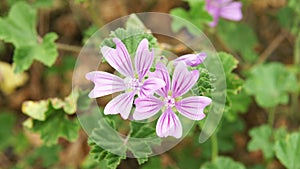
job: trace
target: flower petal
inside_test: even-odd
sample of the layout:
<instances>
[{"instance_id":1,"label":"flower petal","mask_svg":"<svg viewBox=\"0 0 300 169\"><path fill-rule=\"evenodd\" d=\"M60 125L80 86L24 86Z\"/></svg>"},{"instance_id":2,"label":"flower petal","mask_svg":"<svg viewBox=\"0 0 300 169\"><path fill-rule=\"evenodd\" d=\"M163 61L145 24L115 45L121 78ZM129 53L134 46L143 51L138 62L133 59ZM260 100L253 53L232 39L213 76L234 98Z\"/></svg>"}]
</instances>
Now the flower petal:
<instances>
[{"instance_id":1,"label":"flower petal","mask_svg":"<svg viewBox=\"0 0 300 169\"><path fill-rule=\"evenodd\" d=\"M139 93L139 97L145 97L153 94L156 90L160 89L166 85L166 83L161 79L152 77L145 80L145 82L143 84Z\"/></svg>"},{"instance_id":2,"label":"flower petal","mask_svg":"<svg viewBox=\"0 0 300 169\"><path fill-rule=\"evenodd\" d=\"M159 137L163 137L172 136L176 138L180 138L182 135L182 126L180 121L177 115L173 112L171 108L168 108L160 117L158 120L156 127L156 132Z\"/></svg>"},{"instance_id":3,"label":"flower petal","mask_svg":"<svg viewBox=\"0 0 300 169\"><path fill-rule=\"evenodd\" d=\"M135 101L136 108L134 113L133 115L133 119L138 120L143 120L151 117L157 113L163 106L164 105L163 101L162 101L155 97L151 96L144 98L137 98Z\"/></svg>"},{"instance_id":4,"label":"flower petal","mask_svg":"<svg viewBox=\"0 0 300 169\"><path fill-rule=\"evenodd\" d=\"M197 81L199 77L199 72L196 70L195 70L189 72L185 63L183 62L179 62L176 66L173 74L172 85L171 89L173 98L177 98L177 97L181 96L186 93L194 86Z\"/></svg>"},{"instance_id":5,"label":"flower petal","mask_svg":"<svg viewBox=\"0 0 300 169\"><path fill-rule=\"evenodd\" d=\"M148 41L147 39L143 39L139 44L136 52L135 59L135 67L139 77L140 82L142 80L149 70L153 62L154 56L154 51L150 52L148 48Z\"/></svg>"},{"instance_id":6,"label":"flower petal","mask_svg":"<svg viewBox=\"0 0 300 169\"><path fill-rule=\"evenodd\" d=\"M165 82L165 86L157 90L156 89L156 93L163 97L167 97L168 95L168 93L170 89L170 76L166 66L165 65L161 63L157 63L155 72L150 72L149 74L149 78L153 77L161 79Z\"/></svg>"},{"instance_id":7,"label":"flower petal","mask_svg":"<svg viewBox=\"0 0 300 169\"><path fill-rule=\"evenodd\" d=\"M134 96L135 95L135 91L131 91L133 92L129 92L121 94L114 98L106 105L104 109L104 113L105 115L112 114L120 114L123 119L127 119L129 116L130 112L132 108Z\"/></svg>"},{"instance_id":8,"label":"flower petal","mask_svg":"<svg viewBox=\"0 0 300 169\"><path fill-rule=\"evenodd\" d=\"M204 61L207 56L208 55L204 52L200 52L202 53L194 54L190 54L184 55L179 57L174 60L174 65L176 65L180 62L182 61L186 63L186 65L191 66L193 67L198 65L204 62Z\"/></svg>"},{"instance_id":9,"label":"flower petal","mask_svg":"<svg viewBox=\"0 0 300 169\"><path fill-rule=\"evenodd\" d=\"M132 64L130 56L125 46L120 39L116 38L113 39L113 40L116 44L116 49L115 49L105 46L101 48L101 51L103 55L106 60L112 67L123 75L127 77L131 77L133 78L134 76Z\"/></svg>"},{"instance_id":10,"label":"flower petal","mask_svg":"<svg viewBox=\"0 0 300 169\"><path fill-rule=\"evenodd\" d=\"M205 7L208 13L213 17L213 21L209 23L209 26L214 27L217 25L220 15L220 10L219 5L220 7L220 2L215 2L215 0L206 0L206 5Z\"/></svg>"},{"instance_id":11,"label":"flower petal","mask_svg":"<svg viewBox=\"0 0 300 169\"><path fill-rule=\"evenodd\" d=\"M200 120L204 118L205 116L205 114L203 112L204 108L210 104L212 100L210 98L203 96L191 96L193 97L188 97L183 99L175 104L176 107L179 112L180 113L184 116L192 120Z\"/></svg>"},{"instance_id":12,"label":"flower petal","mask_svg":"<svg viewBox=\"0 0 300 169\"><path fill-rule=\"evenodd\" d=\"M111 94L117 92L126 90L126 86L124 82L124 80L117 76L116 75L105 72L99 71L94 71L86 74L86 79L92 81L95 85L94 89L89 93L89 97L91 98L95 98L100 97Z\"/></svg>"},{"instance_id":13,"label":"flower petal","mask_svg":"<svg viewBox=\"0 0 300 169\"><path fill-rule=\"evenodd\" d=\"M229 3L223 7L222 7L220 12L220 16L227 19L237 21L241 20L243 16L242 11L242 3L240 2L232 2L230 3Z\"/></svg>"}]
</instances>

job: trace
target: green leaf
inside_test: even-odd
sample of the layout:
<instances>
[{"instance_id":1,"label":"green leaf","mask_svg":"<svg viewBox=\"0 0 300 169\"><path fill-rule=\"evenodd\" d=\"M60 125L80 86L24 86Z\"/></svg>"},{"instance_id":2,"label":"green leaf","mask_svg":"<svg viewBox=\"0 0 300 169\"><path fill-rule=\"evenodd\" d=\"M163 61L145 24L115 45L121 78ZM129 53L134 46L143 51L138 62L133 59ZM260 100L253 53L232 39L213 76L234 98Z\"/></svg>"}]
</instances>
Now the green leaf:
<instances>
[{"instance_id":1,"label":"green leaf","mask_svg":"<svg viewBox=\"0 0 300 169\"><path fill-rule=\"evenodd\" d=\"M149 48L154 48L158 47L157 40L152 34L146 32L145 30L137 28L133 28L129 27L128 29L120 28L116 29L116 30L111 32L110 37L105 39L104 40L100 46L108 46L114 48L115 48L115 43L111 40L114 38L119 38L125 45L128 51L131 56L136 56L134 55L140 41L145 38L149 41Z\"/></svg>"},{"instance_id":2,"label":"green leaf","mask_svg":"<svg viewBox=\"0 0 300 169\"><path fill-rule=\"evenodd\" d=\"M245 89L247 93L254 96L256 101L258 105L264 108L269 108L274 107L280 104L287 104L289 99L288 94L289 92L293 92L298 89L297 84L297 79L294 73L290 72L282 63L272 63L264 64L253 67L248 78L245 83Z\"/></svg>"},{"instance_id":3,"label":"green leaf","mask_svg":"<svg viewBox=\"0 0 300 169\"><path fill-rule=\"evenodd\" d=\"M275 148L274 147L277 159L278 158L283 165L289 169L300 169L300 163L299 159L300 155L300 138L299 133L293 133L288 135L284 138L276 141Z\"/></svg>"},{"instance_id":4,"label":"green leaf","mask_svg":"<svg viewBox=\"0 0 300 169\"><path fill-rule=\"evenodd\" d=\"M38 102L32 101L27 101L23 102L22 107L22 112L27 115L34 119L41 121L44 121L46 118L46 113L48 109L49 101L43 100Z\"/></svg>"},{"instance_id":5,"label":"green leaf","mask_svg":"<svg viewBox=\"0 0 300 169\"><path fill-rule=\"evenodd\" d=\"M245 62L249 62L253 63L257 59L258 55L255 51L254 49L258 42L257 38L252 28L249 26L245 24L238 22L229 22L222 20L220 20L218 24L217 30L220 37L224 43L226 45L233 50L241 54ZM243 35L244 36L239 36L239 35Z\"/></svg>"},{"instance_id":6,"label":"green leaf","mask_svg":"<svg viewBox=\"0 0 300 169\"><path fill-rule=\"evenodd\" d=\"M15 50L13 58L14 64L14 72L18 73L22 72L28 69L33 62L35 60L39 61L44 64L48 66L52 66L57 58L58 54L54 41L57 39L57 35L54 33L49 33L45 35L44 39L40 39L36 31L36 17L37 13L36 10L24 2L18 2L12 6L7 18L0 18L0 28L1 26L0 34L0 38L6 42L12 43L15 47Z\"/></svg>"},{"instance_id":7,"label":"green leaf","mask_svg":"<svg viewBox=\"0 0 300 169\"><path fill-rule=\"evenodd\" d=\"M221 60L224 71L224 72L226 75L231 74L232 71L237 68L238 62L238 60L234 58L231 54L223 52L219 52L218 54L220 59Z\"/></svg>"},{"instance_id":8,"label":"green leaf","mask_svg":"<svg viewBox=\"0 0 300 169\"><path fill-rule=\"evenodd\" d=\"M212 21L212 17L205 9L205 2L201 0L197 1L188 1L189 3L190 9L187 11L182 8L177 8L170 10L170 14L175 16L177 16L172 18L172 22L171 26L173 31L177 32L184 28L188 28L186 29L191 33L195 35L198 35L199 33L198 29L202 29L204 25ZM187 24L187 22L183 20L185 20L186 20L192 23L191 24Z\"/></svg>"},{"instance_id":9,"label":"green leaf","mask_svg":"<svg viewBox=\"0 0 300 169\"><path fill-rule=\"evenodd\" d=\"M22 124L26 127L31 130L40 134L43 141L48 145L53 145L57 143L58 138L63 137L70 141L74 141L78 136L78 131L80 127L78 121L75 119L69 119L68 115L71 115L75 113L77 109L77 104L80 93L78 90L74 90L72 93L63 100L56 98L51 98L47 100L42 100L34 102L35 101L25 101L22 106L22 112L30 117Z\"/></svg>"},{"instance_id":10,"label":"green leaf","mask_svg":"<svg viewBox=\"0 0 300 169\"><path fill-rule=\"evenodd\" d=\"M233 73L233 70L237 68L238 62L232 55L224 52L219 52L218 54L222 63L222 64L226 78L227 91L227 95L230 94L236 94L241 90L243 83L243 81L237 74Z\"/></svg>"},{"instance_id":11,"label":"green leaf","mask_svg":"<svg viewBox=\"0 0 300 169\"><path fill-rule=\"evenodd\" d=\"M28 156L29 164L30 162L33 166L37 161L38 163L38 160L42 160L42 166L46 168L48 168L53 165L57 163L59 160L59 153L61 150L61 146L59 145L54 145L50 147L46 146L44 146L38 147L38 148L34 150L33 154L30 154L29 158Z\"/></svg>"},{"instance_id":12,"label":"green leaf","mask_svg":"<svg viewBox=\"0 0 300 169\"><path fill-rule=\"evenodd\" d=\"M246 169L246 168L242 163L236 162L230 158L228 157L218 157L215 161L206 163L199 169L224 169L225 165L226 167L226 169Z\"/></svg>"},{"instance_id":13,"label":"green leaf","mask_svg":"<svg viewBox=\"0 0 300 169\"><path fill-rule=\"evenodd\" d=\"M36 8L51 7L53 4L53 0L30 0L30 4L34 7ZM27 1L25 0L7 0L8 4L11 6L17 3Z\"/></svg>"},{"instance_id":14,"label":"green leaf","mask_svg":"<svg viewBox=\"0 0 300 169\"><path fill-rule=\"evenodd\" d=\"M81 164L80 167L82 169L107 169L106 165L104 161L98 162L95 160L91 154L87 155L87 156Z\"/></svg>"},{"instance_id":15,"label":"green leaf","mask_svg":"<svg viewBox=\"0 0 300 169\"><path fill-rule=\"evenodd\" d=\"M161 159L158 157L151 157L147 163L141 166L141 169L163 169L161 162Z\"/></svg>"},{"instance_id":16,"label":"green leaf","mask_svg":"<svg viewBox=\"0 0 300 169\"><path fill-rule=\"evenodd\" d=\"M231 122L227 120L224 119L221 123L220 128L219 128L217 133L217 137L219 141L219 148L220 152L228 152L234 150L235 146L235 140L233 136L235 134L244 130L244 124L242 120L237 120L233 122Z\"/></svg>"},{"instance_id":17,"label":"green leaf","mask_svg":"<svg viewBox=\"0 0 300 169\"><path fill-rule=\"evenodd\" d=\"M2 150L4 149L10 144L11 140L12 133L16 120L15 116L13 114L9 113L1 113L0 116L0 129L1 127L0 134L0 141L1 139L0 146L0 150Z\"/></svg>"},{"instance_id":18,"label":"green leaf","mask_svg":"<svg viewBox=\"0 0 300 169\"><path fill-rule=\"evenodd\" d=\"M9 13L7 18L0 18L0 39L2 39L7 42L13 43L16 48L18 48L24 45L28 45L28 46L37 44L37 34L35 29L36 27L36 10L32 8L24 2L20 2L13 5Z\"/></svg>"},{"instance_id":19,"label":"green leaf","mask_svg":"<svg viewBox=\"0 0 300 169\"><path fill-rule=\"evenodd\" d=\"M15 71L17 73L22 72L26 70L30 67L34 60L40 61L42 63L47 66L52 66L55 62L58 55L58 54L55 43L54 42L57 38L58 36L54 33L50 33L46 34L41 45L37 44L29 45L18 47L16 48L15 53L13 58Z\"/></svg>"},{"instance_id":20,"label":"green leaf","mask_svg":"<svg viewBox=\"0 0 300 169\"><path fill-rule=\"evenodd\" d=\"M72 115L70 114L74 114L76 111L77 107L77 103L79 96L79 92L78 90L74 90L71 94L64 99L64 102L65 104L63 108L66 113Z\"/></svg>"},{"instance_id":21,"label":"green leaf","mask_svg":"<svg viewBox=\"0 0 300 169\"><path fill-rule=\"evenodd\" d=\"M0 146L0 151L4 152L5 151L8 149L13 151L11 152L14 153L18 155L21 154L23 154L28 150L29 146L30 146L26 136L21 132L19 132L14 129L16 124L16 117L13 113L9 112L1 112L0 115L0 129L1 127L0 134L0 141L1 139Z\"/></svg>"},{"instance_id":22,"label":"green leaf","mask_svg":"<svg viewBox=\"0 0 300 169\"><path fill-rule=\"evenodd\" d=\"M126 159L126 154L125 150L124 153L122 155L120 154L117 155L110 152L106 150L105 150L99 146L94 142L91 140L89 140L89 144L91 148L91 149L90 153L95 157L93 158L99 162L100 162L104 160L108 169L116 169L117 167L121 162L121 160Z\"/></svg>"},{"instance_id":23,"label":"green leaf","mask_svg":"<svg viewBox=\"0 0 300 169\"><path fill-rule=\"evenodd\" d=\"M300 24L300 5L299 1L295 0L289 0L287 6L284 7L280 9L277 16L278 20L281 25L289 30L295 35L296 35L300 32L299 28ZM290 18L291 19L286 19L286 18Z\"/></svg>"},{"instance_id":24,"label":"green leaf","mask_svg":"<svg viewBox=\"0 0 300 169\"><path fill-rule=\"evenodd\" d=\"M121 161L121 160L126 158L126 152L130 151L138 161L140 165L148 161L148 156L152 154L152 149L151 145L156 144L160 144L160 139L156 137L155 127L149 125L149 123L141 123L131 122L130 125L131 130L126 138L121 138L117 132L115 122L108 118L104 118L101 120L99 120L98 127L94 129L91 135L89 143L92 148L91 153L97 161L105 160L109 168L116 168ZM116 153L117 155L113 154Z\"/></svg>"},{"instance_id":25,"label":"green leaf","mask_svg":"<svg viewBox=\"0 0 300 169\"><path fill-rule=\"evenodd\" d=\"M127 147L137 159L140 165L148 161L148 156L152 154L152 150L151 145L154 143L159 145L161 140L156 137L156 132L154 127L147 123L141 123L131 122L131 126L130 137L128 141ZM142 138L142 140L136 140L136 138Z\"/></svg>"},{"instance_id":26,"label":"green leaf","mask_svg":"<svg viewBox=\"0 0 300 169\"><path fill-rule=\"evenodd\" d=\"M263 156L264 154L265 159L269 159L273 158L274 154L273 149L274 142L272 140L272 132L273 132L271 127L267 125L262 125L264 126L257 127L250 130L249 134L251 138L250 142L248 143L248 147L247 147L249 151L255 151L262 150Z\"/></svg>"},{"instance_id":27,"label":"green leaf","mask_svg":"<svg viewBox=\"0 0 300 169\"><path fill-rule=\"evenodd\" d=\"M138 29L142 29L147 30L147 29L140 19L138 18L136 14L131 14L128 19L126 23L126 29L131 29L133 28Z\"/></svg>"},{"instance_id":28,"label":"green leaf","mask_svg":"<svg viewBox=\"0 0 300 169\"><path fill-rule=\"evenodd\" d=\"M242 88L244 82L243 81L237 74L233 73L234 69L236 69L238 64L238 61L230 54L223 52L219 52L218 54L222 63L222 64L226 78L226 99L224 115L228 120L232 120L233 121L237 119L237 113L233 112L232 109L232 105L236 103L233 102L235 96L238 95Z\"/></svg>"},{"instance_id":29,"label":"green leaf","mask_svg":"<svg viewBox=\"0 0 300 169\"><path fill-rule=\"evenodd\" d=\"M46 145L52 145L57 144L58 138L63 137L61 138L66 138L67 140L72 141L76 140L78 136L78 131L80 127L77 121L69 120L64 111L61 109L56 110L50 105L48 110L47 113L47 119L44 121L34 121L34 124L32 129L33 131L38 133L41 135L41 139L45 142Z\"/></svg>"},{"instance_id":30,"label":"green leaf","mask_svg":"<svg viewBox=\"0 0 300 169\"><path fill-rule=\"evenodd\" d=\"M236 94L234 94L228 93L228 99L230 99L229 104L230 107L226 107L224 116L225 114L226 119L232 122L237 120L239 118L239 114L242 113L246 113L250 105L251 101L251 96L248 95L245 91L246 90L240 90L242 91Z\"/></svg>"},{"instance_id":31,"label":"green leaf","mask_svg":"<svg viewBox=\"0 0 300 169\"><path fill-rule=\"evenodd\" d=\"M83 34L83 38L82 43L85 44L89 41L87 40L92 40L88 38L92 37L91 36L99 30L99 26L98 28L96 25L92 25L89 27L85 30L84 30Z\"/></svg>"}]
</instances>

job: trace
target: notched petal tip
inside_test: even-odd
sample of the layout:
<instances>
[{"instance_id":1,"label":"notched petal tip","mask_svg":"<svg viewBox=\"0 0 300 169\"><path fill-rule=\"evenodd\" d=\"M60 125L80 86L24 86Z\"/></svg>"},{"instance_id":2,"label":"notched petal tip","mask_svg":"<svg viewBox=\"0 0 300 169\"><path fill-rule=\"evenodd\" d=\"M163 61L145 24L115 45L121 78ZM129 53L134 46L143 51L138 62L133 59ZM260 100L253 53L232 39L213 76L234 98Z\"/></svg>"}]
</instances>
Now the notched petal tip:
<instances>
[{"instance_id":1,"label":"notched petal tip","mask_svg":"<svg viewBox=\"0 0 300 169\"><path fill-rule=\"evenodd\" d=\"M178 139L182 137L182 126L180 121L177 115L169 108L161 115L157 123L156 128L156 132L159 137L166 137L170 136L174 137Z\"/></svg>"},{"instance_id":2,"label":"notched petal tip","mask_svg":"<svg viewBox=\"0 0 300 169\"><path fill-rule=\"evenodd\" d=\"M105 115L112 114L120 114L121 116L124 120L128 119L129 115L131 111L135 92L129 92L121 94L114 98L106 105L104 109L104 113Z\"/></svg>"},{"instance_id":3,"label":"notched petal tip","mask_svg":"<svg viewBox=\"0 0 300 169\"><path fill-rule=\"evenodd\" d=\"M116 44L121 43L119 42L123 42L118 38L113 38L113 42Z\"/></svg>"},{"instance_id":4,"label":"notched petal tip","mask_svg":"<svg viewBox=\"0 0 300 169\"><path fill-rule=\"evenodd\" d=\"M147 38L144 38L144 40L143 38L139 44L140 45L146 46L148 49L149 43Z\"/></svg>"}]
</instances>

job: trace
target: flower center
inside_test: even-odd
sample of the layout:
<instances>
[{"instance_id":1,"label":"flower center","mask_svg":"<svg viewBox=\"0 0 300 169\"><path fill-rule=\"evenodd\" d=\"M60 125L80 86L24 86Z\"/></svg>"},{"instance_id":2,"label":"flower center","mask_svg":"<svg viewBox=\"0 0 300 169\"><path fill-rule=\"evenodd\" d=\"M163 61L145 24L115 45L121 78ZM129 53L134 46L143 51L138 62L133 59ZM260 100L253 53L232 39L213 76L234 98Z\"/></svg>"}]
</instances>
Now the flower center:
<instances>
[{"instance_id":1,"label":"flower center","mask_svg":"<svg viewBox=\"0 0 300 169\"><path fill-rule=\"evenodd\" d=\"M125 79L125 84L126 82L127 87L133 90L140 90L142 86L142 85L141 81L140 83L138 79L134 78L128 78L130 79Z\"/></svg>"},{"instance_id":2,"label":"flower center","mask_svg":"<svg viewBox=\"0 0 300 169\"><path fill-rule=\"evenodd\" d=\"M171 108L175 106L175 99L170 96L169 96L165 98L164 101L165 106Z\"/></svg>"}]
</instances>

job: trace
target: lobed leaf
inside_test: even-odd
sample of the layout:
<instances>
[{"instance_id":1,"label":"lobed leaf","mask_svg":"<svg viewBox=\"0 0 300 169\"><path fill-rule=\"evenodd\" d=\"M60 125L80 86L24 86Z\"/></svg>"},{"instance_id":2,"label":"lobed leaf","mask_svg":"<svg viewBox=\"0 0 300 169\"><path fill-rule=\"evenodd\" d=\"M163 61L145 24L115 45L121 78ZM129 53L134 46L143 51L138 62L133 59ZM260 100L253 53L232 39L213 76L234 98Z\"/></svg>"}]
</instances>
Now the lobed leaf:
<instances>
[{"instance_id":1,"label":"lobed leaf","mask_svg":"<svg viewBox=\"0 0 300 169\"><path fill-rule=\"evenodd\" d=\"M283 165L289 169L299 169L300 167L300 163L299 159L300 155L300 138L299 133L293 133L276 141L275 146L275 150L276 156L280 161Z\"/></svg>"},{"instance_id":2,"label":"lobed leaf","mask_svg":"<svg viewBox=\"0 0 300 169\"><path fill-rule=\"evenodd\" d=\"M46 145L55 145L60 137L65 138L70 141L74 141L78 136L78 131L80 128L80 126L76 119L69 119L68 115L71 115L75 113L77 109L77 104L80 93L78 90L76 90L73 92L63 100L56 98L51 98L47 100L36 101L25 101L22 106L22 112L30 117L22 124L26 127L31 130L40 134L42 139Z\"/></svg>"},{"instance_id":3,"label":"lobed leaf","mask_svg":"<svg viewBox=\"0 0 300 169\"><path fill-rule=\"evenodd\" d=\"M36 31L36 17L37 13L36 10L24 2L18 2L13 5L7 17L5 18L0 18L0 28L1 26L0 35L0 39L6 42L11 43L15 46L15 50L13 58L14 64L14 69L15 73L19 73L29 69L34 60L40 61L42 63L47 66L52 66L57 58L58 54L56 46L54 42L58 37L55 33L50 33L46 34L44 38L41 40Z\"/></svg>"},{"instance_id":4,"label":"lobed leaf","mask_svg":"<svg viewBox=\"0 0 300 169\"><path fill-rule=\"evenodd\" d=\"M199 169L224 169L225 165L226 167L226 169L246 169L246 168L242 163L238 162L235 161L228 157L218 157L215 161L206 163Z\"/></svg>"},{"instance_id":5,"label":"lobed leaf","mask_svg":"<svg viewBox=\"0 0 300 169\"><path fill-rule=\"evenodd\" d=\"M264 108L269 108L274 107L280 104L287 104L289 99L288 94L290 92L294 92L298 90L297 81L296 75L292 72L287 69L283 64L274 62L272 63L264 64L253 67L248 78L245 83L245 89L247 93L254 96L256 101L258 105Z\"/></svg>"},{"instance_id":6,"label":"lobed leaf","mask_svg":"<svg viewBox=\"0 0 300 169\"><path fill-rule=\"evenodd\" d=\"M267 125L264 125L259 127L253 128L250 130L249 134L251 138L250 142L248 143L248 147L247 147L249 151L255 151L262 150L263 156L264 154L265 159L269 159L273 158L274 154L273 149L274 143L272 140L272 132L273 132L271 127Z\"/></svg>"}]
</instances>

